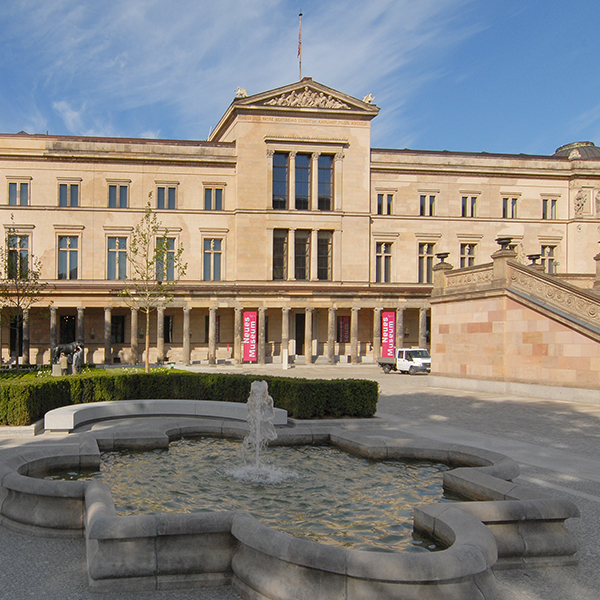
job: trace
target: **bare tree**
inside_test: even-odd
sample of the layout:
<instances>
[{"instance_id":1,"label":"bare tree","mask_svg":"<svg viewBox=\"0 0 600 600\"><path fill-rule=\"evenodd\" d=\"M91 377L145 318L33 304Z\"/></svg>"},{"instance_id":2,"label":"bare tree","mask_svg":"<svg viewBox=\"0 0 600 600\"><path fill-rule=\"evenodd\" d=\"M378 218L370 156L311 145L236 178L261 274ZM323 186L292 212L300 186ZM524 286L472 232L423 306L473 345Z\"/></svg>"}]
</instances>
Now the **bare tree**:
<instances>
[{"instance_id":1,"label":"bare tree","mask_svg":"<svg viewBox=\"0 0 600 600\"><path fill-rule=\"evenodd\" d=\"M30 237L19 232L14 222L14 215L11 214L11 225L6 227L5 242L0 248L0 305L3 320L15 325L17 358L16 363L17 369L19 363L18 358L21 341L21 325L25 311L41 300L49 284L41 279L42 264L39 258L35 257L31 251L30 244Z\"/></svg>"},{"instance_id":2,"label":"bare tree","mask_svg":"<svg viewBox=\"0 0 600 600\"><path fill-rule=\"evenodd\" d=\"M150 313L160 307L164 307L173 300L175 286L187 269L187 264L182 261L183 246L176 247L175 239L168 236L168 230L163 228L151 206L152 194L151 191L143 216L132 232L126 254L129 270L129 276L120 294L128 305L139 310L145 314L145 371L149 373L150 325ZM132 331L132 336L137 334Z\"/></svg>"}]
</instances>

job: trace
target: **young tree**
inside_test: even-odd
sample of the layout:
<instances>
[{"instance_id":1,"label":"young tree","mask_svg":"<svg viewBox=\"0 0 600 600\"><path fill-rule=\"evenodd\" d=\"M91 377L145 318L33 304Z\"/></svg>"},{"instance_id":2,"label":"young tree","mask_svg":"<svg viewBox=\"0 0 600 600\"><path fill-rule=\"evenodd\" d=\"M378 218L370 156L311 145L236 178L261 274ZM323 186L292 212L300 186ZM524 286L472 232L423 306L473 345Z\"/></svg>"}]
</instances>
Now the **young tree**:
<instances>
[{"instance_id":1,"label":"young tree","mask_svg":"<svg viewBox=\"0 0 600 600\"><path fill-rule=\"evenodd\" d=\"M175 285L185 273L188 265L182 261L183 246L179 245L176 249L174 238L169 237L167 229L163 228L151 207L152 191L150 194L143 216L132 232L126 254L129 270L129 276L123 289L120 293L130 307L138 309L145 314L145 372L149 373L150 325L150 313L160 307L164 307L172 301Z\"/></svg>"},{"instance_id":2,"label":"young tree","mask_svg":"<svg viewBox=\"0 0 600 600\"><path fill-rule=\"evenodd\" d=\"M33 305L41 300L49 283L41 280L42 263L39 258L34 256L31 252L29 236L19 233L14 222L14 215L11 214L11 225L6 227L5 242L0 248L0 308L2 312L2 318L15 325L17 357L16 368L19 364L18 357L21 340L21 325L25 311L29 310Z\"/></svg>"}]
</instances>

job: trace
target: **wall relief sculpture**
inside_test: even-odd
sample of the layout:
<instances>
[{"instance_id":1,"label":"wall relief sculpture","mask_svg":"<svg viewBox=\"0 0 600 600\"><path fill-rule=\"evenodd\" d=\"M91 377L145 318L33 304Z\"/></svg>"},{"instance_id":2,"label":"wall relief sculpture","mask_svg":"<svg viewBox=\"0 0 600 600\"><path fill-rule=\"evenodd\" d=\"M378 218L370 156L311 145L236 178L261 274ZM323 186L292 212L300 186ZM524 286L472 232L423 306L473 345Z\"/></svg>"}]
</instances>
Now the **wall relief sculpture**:
<instances>
[{"instance_id":1,"label":"wall relief sculpture","mask_svg":"<svg viewBox=\"0 0 600 600\"><path fill-rule=\"evenodd\" d=\"M583 215L588 195L586 191L580 189L575 197L574 202L574 206L575 216L578 217Z\"/></svg>"},{"instance_id":2,"label":"wall relief sculpture","mask_svg":"<svg viewBox=\"0 0 600 600\"><path fill-rule=\"evenodd\" d=\"M311 91L307 86L300 92L293 91L288 94L283 94L266 102L264 105L288 107L328 108L339 109L350 109L350 106L334 98L330 95L326 95L322 92Z\"/></svg>"}]
</instances>

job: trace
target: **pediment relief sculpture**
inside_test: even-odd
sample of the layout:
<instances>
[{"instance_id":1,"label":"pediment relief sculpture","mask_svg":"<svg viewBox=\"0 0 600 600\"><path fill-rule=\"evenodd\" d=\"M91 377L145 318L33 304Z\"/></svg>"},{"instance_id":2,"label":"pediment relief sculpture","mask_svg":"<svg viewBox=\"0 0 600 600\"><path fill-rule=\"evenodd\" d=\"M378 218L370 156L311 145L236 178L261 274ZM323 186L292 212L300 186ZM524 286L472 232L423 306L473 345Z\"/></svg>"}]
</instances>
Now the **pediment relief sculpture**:
<instances>
[{"instance_id":1,"label":"pediment relief sculpture","mask_svg":"<svg viewBox=\"0 0 600 600\"><path fill-rule=\"evenodd\" d=\"M322 92L311 91L307 86L301 92L294 90L289 93L281 95L265 102L264 105L274 106L291 107L314 108L343 109L350 109L351 107L335 98L331 95L327 95Z\"/></svg>"}]
</instances>

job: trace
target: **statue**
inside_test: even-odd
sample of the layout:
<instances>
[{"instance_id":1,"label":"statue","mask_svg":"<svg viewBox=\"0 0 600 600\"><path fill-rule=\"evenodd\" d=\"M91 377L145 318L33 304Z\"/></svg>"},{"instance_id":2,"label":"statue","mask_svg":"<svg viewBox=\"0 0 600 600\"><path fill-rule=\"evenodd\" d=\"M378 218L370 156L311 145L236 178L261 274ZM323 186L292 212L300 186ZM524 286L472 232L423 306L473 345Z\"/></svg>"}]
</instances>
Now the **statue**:
<instances>
[{"instance_id":1,"label":"statue","mask_svg":"<svg viewBox=\"0 0 600 600\"><path fill-rule=\"evenodd\" d=\"M238 87L235 93L236 93L236 98L246 98L248 95L246 89L239 86Z\"/></svg>"}]
</instances>

